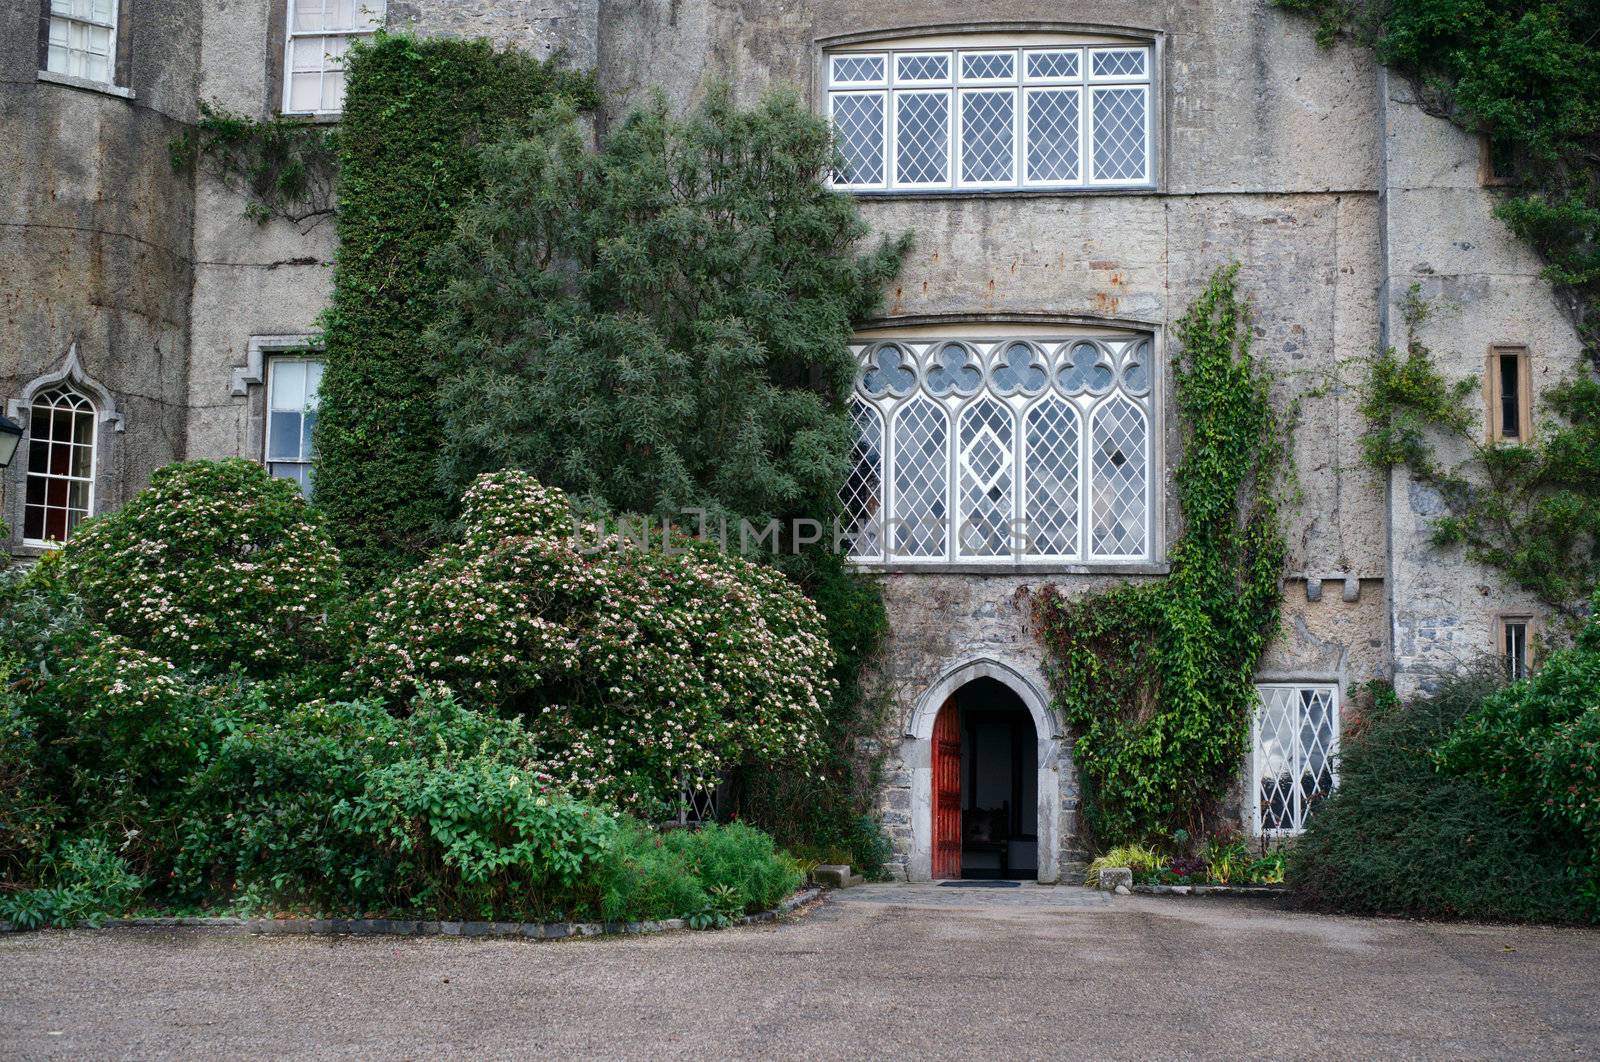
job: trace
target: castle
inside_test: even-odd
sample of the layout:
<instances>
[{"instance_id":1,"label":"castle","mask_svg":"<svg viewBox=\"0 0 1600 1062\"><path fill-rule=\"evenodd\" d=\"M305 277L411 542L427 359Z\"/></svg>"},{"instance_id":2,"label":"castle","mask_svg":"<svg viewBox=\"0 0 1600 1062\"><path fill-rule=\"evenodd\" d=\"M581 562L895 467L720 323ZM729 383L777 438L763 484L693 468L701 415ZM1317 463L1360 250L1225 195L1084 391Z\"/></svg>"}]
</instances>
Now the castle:
<instances>
[{"instance_id":1,"label":"castle","mask_svg":"<svg viewBox=\"0 0 1600 1062\"><path fill-rule=\"evenodd\" d=\"M1178 526L1174 500L1173 326L1218 266L1234 260L1254 313L1255 351L1276 376L1274 401L1299 401L1282 632L1261 666L1262 708L1239 786L1240 827L1266 835L1292 833L1336 777L1336 752L1350 690L1373 677L1392 678L1403 693L1488 652L1525 668L1543 616L1536 602L1428 538L1441 501L1400 472L1385 478L1360 464L1363 418L1338 366L1406 339L1402 308L1414 284L1438 310L1417 327L1448 375L1484 378L1473 403L1489 442L1530 433L1537 396L1575 366L1580 344L1529 251L1492 216L1496 172L1480 140L1422 111L1408 86L1352 45L1319 50L1306 26L1262 0L997 0L980 6L939 0L338 0L16 0L0 14L0 402L27 431L2 484L11 555L40 556L84 517L121 504L165 462L243 455L308 489L320 362L315 337L336 251L331 223L247 220L239 193L170 165L169 143L197 120L199 100L259 118L286 112L337 122L346 47L380 25L423 35L478 36L596 70L603 98L599 129L659 87L681 107L721 79L747 104L773 86L791 86L834 123L845 164L834 180L880 231L912 231L917 245L881 319L861 324L862 376L851 406L862 440L847 503L855 514L888 514L888 531L855 540L856 562L881 575L893 623L885 674L897 703L881 807L902 875L1060 878L1082 855L1070 742L1053 716L1025 592L1051 582L1065 593L1163 575ZM1026 550L1008 549L1001 529L1021 518L1031 528Z\"/></svg>"}]
</instances>

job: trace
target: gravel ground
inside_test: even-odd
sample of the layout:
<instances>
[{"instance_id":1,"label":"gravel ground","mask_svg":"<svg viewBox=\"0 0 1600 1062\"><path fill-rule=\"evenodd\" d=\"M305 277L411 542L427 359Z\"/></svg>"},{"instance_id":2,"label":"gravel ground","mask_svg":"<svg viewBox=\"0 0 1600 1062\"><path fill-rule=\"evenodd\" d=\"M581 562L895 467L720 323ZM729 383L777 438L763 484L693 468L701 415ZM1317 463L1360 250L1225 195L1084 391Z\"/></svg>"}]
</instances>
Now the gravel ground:
<instances>
[{"instance_id":1,"label":"gravel ground","mask_svg":"<svg viewBox=\"0 0 1600 1062\"><path fill-rule=\"evenodd\" d=\"M1600 933L1585 930L1426 924L1322 917L1282 912L1255 900L1139 897L1110 899L1081 889L963 890L881 885L848 891L782 923L718 932L549 942L240 936L187 929L54 932L0 936L0 1057L344 1057L974 1057L1215 1058L1600 1056Z\"/></svg>"}]
</instances>

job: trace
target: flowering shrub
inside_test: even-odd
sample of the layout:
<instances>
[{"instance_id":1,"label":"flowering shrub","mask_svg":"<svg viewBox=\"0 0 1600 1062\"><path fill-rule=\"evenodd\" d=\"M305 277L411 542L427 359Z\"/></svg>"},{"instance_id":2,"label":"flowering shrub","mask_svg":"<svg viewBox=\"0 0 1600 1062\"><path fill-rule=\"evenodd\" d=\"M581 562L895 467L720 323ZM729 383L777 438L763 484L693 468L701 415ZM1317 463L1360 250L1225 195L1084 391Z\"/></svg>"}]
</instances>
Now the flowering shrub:
<instances>
[{"instance_id":1,"label":"flowering shrub","mask_svg":"<svg viewBox=\"0 0 1600 1062\"><path fill-rule=\"evenodd\" d=\"M338 585L338 558L317 517L290 482L274 479L254 462L234 459L180 463L157 470L149 487L120 510L82 524L62 552L61 575L91 618L140 647L187 669L222 670L236 664L253 673L269 673L297 663L319 650L326 633L326 613Z\"/></svg>"},{"instance_id":2,"label":"flowering shrub","mask_svg":"<svg viewBox=\"0 0 1600 1062\"><path fill-rule=\"evenodd\" d=\"M403 703L418 693L456 693L465 705L521 718L542 749L548 772L576 793L653 814L672 798L681 781L709 781L739 762L808 761L831 687L831 657L820 615L797 588L777 572L687 541L664 553L612 535L588 555L566 540L565 497L519 472L481 476L465 498L465 544L447 549L376 595L363 650L352 671L359 687Z\"/></svg>"}]
</instances>

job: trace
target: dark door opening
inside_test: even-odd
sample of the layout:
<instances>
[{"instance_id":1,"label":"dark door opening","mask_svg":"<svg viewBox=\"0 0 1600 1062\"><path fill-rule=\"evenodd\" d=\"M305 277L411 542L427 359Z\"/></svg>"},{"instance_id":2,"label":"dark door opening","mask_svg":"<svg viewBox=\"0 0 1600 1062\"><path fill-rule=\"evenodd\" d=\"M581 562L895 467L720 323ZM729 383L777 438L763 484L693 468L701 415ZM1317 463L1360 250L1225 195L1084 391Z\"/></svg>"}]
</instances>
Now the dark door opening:
<instances>
[{"instance_id":1,"label":"dark door opening","mask_svg":"<svg viewBox=\"0 0 1600 1062\"><path fill-rule=\"evenodd\" d=\"M960 731L961 759L961 879L1036 879L1038 873L1037 800L1037 736L1031 716L1018 697L1002 683L990 678L979 678L962 687L953 699Z\"/></svg>"}]
</instances>

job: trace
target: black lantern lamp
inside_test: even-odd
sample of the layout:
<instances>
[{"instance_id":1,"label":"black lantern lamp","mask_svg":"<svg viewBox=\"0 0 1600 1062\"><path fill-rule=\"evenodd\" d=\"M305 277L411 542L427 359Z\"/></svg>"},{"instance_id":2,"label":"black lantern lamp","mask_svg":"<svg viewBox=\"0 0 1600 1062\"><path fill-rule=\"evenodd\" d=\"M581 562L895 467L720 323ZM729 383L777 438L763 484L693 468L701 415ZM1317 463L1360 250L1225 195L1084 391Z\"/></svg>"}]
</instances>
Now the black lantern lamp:
<instances>
[{"instance_id":1,"label":"black lantern lamp","mask_svg":"<svg viewBox=\"0 0 1600 1062\"><path fill-rule=\"evenodd\" d=\"M11 463L17 450L24 431L22 426L6 416L0 415L0 469L8 467Z\"/></svg>"}]
</instances>

